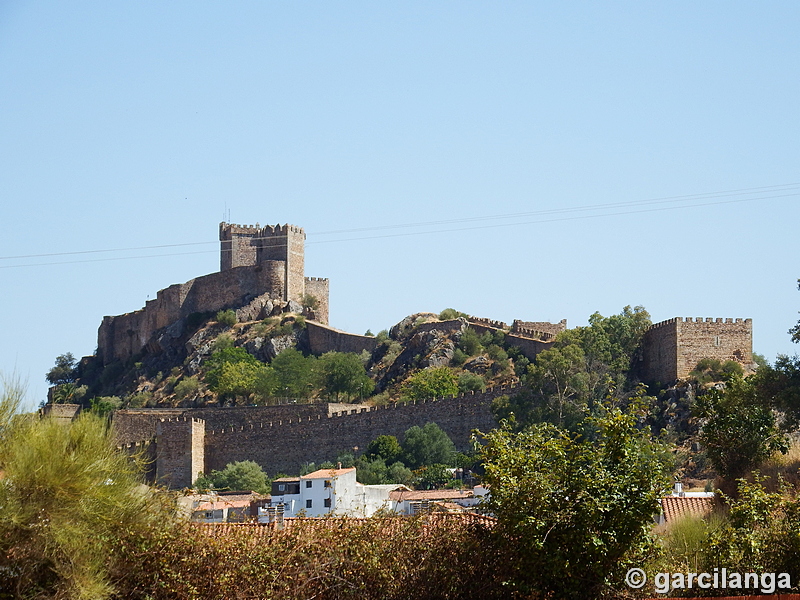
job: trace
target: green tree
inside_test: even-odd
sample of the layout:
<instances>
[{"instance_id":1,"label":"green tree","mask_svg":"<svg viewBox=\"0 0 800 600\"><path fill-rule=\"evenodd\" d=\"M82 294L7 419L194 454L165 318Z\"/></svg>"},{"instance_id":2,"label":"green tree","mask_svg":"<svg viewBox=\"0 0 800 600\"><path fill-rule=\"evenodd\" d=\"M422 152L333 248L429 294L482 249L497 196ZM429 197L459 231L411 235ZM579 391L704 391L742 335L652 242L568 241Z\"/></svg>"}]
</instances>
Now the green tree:
<instances>
[{"instance_id":1,"label":"green tree","mask_svg":"<svg viewBox=\"0 0 800 600\"><path fill-rule=\"evenodd\" d=\"M780 418L779 424L784 432L792 432L800 428L800 357L794 356L778 355L774 365L765 364L759 367L753 376L748 377L747 381L755 388L757 396L761 402L777 411Z\"/></svg>"},{"instance_id":2,"label":"green tree","mask_svg":"<svg viewBox=\"0 0 800 600\"><path fill-rule=\"evenodd\" d=\"M72 353L68 352L57 357L55 362L55 366L49 370L46 376L47 381L53 385L58 385L70 383L74 383L78 377L77 363Z\"/></svg>"},{"instance_id":3,"label":"green tree","mask_svg":"<svg viewBox=\"0 0 800 600\"><path fill-rule=\"evenodd\" d=\"M242 348L229 347L216 351L205 364L206 371L205 380L210 389L224 398L234 398L238 396L249 397L255 394L260 375L268 368Z\"/></svg>"},{"instance_id":4,"label":"green tree","mask_svg":"<svg viewBox=\"0 0 800 600\"><path fill-rule=\"evenodd\" d=\"M406 431L402 446L405 458L404 463L413 468L417 468L427 465L440 464L450 464L455 455L455 446L449 437L436 423L428 422L423 427L413 426Z\"/></svg>"},{"instance_id":5,"label":"green tree","mask_svg":"<svg viewBox=\"0 0 800 600\"><path fill-rule=\"evenodd\" d=\"M464 352L468 356L473 356L483 352L483 346L481 343L481 338L473 328L467 327L462 333L459 339L458 348Z\"/></svg>"},{"instance_id":6,"label":"green tree","mask_svg":"<svg viewBox=\"0 0 800 600\"><path fill-rule=\"evenodd\" d=\"M370 457L382 458L387 464L392 463L399 459L402 455L403 450L396 437L391 435L380 435L371 442L367 448L366 455Z\"/></svg>"},{"instance_id":7,"label":"green tree","mask_svg":"<svg viewBox=\"0 0 800 600\"><path fill-rule=\"evenodd\" d=\"M455 309L451 308L447 308L439 313L438 317L440 321L451 320L456 319L462 317L466 318L468 315Z\"/></svg>"},{"instance_id":8,"label":"green tree","mask_svg":"<svg viewBox=\"0 0 800 600\"><path fill-rule=\"evenodd\" d=\"M357 480L361 483L367 485L374 485L388 483L388 469L384 460L378 457L370 459L362 456L356 463Z\"/></svg>"},{"instance_id":9,"label":"green tree","mask_svg":"<svg viewBox=\"0 0 800 600\"><path fill-rule=\"evenodd\" d=\"M690 373L690 377L700 384L706 384L726 381L734 376L742 377L744 374L742 367L738 362L731 360L721 361L717 359L709 358L703 358L698 363L696 367Z\"/></svg>"},{"instance_id":10,"label":"green tree","mask_svg":"<svg viewBox=\"0 0 800 600\"><path fill-rule=\"evenodd\" d=\"M196 376L192 376L183 379L176 384L174 390L175 395L178 399L182 400L196 395L199 389L199 382Z\"/></svg>"},{"instance_id":11,"label":"green tree","mask_svg":"<svg viewBox=\"0 0 800 600\"><path fill-rule=\"evenodd\" d=\"M419 468L418 470L414 471L415 482L416 488L427 490L444 488L453 479L452 473L449 466L445 464L430 464Z\"/></svg>"},{"instance_id":12,"label":"green tree","mask_svg":"<svg viewBox=\"0 0 800 600\"><path fill-rule=\"evenodd\" d=\"M74 383L61 383L53 390L53 402L61 404L78 403L85 395L88 389L86 385L79 386Z\"/></svg>"},{"instance_id":13,"label":"green tree","mask_svg":"<svg viewBox=\"0 0 800 600\"><path fill-rule=\"evenodd\" d=\"M122 406L122 400L116 396L109 396L105 397L95 397L90 400L91 411L102 417L106 417L114 411Z\"/></svg>"},{"instance_id":14,"label":"green tree","mask_svg":"<svg viewBox=\"0 0 800 600\"><path fill-rule=\"evenodd\" d=\"M754 382L735 376L728 381L724 390L712 389L697 398L695 414L704 420L700 435L700 439L710 460L719 474L727 479L734 479L745 475L777 451L786 452L788 447L785 435L778 429L774 412L758 395Z\"/></svg>"},{"instance_id":15,"label":"green tree","mask_svg":"<svg viewBox=\"0 0 800 600\"><path fill-rule=\"evenodd\" d=\"M581 598L598 597L609 582L618 582L629 566L638 565L651 544L649 533L660 496L668 489L672 466L671 458L664 448L650 440L647 430L637 427L645 411L637 405L626 411L606 408L601 417L590 417L598 435L591 439L570 434L548 423L537 424L517 434L505 427L486 434L482 453L485 469L484 481L493 490L486 508L499 519L494 533L506 544L514 544L511 589L526 597Z\"/></svg>"},{"instance_id":16,"label":"green tree","mask_svg":"<svg viewBox=\"0 0 800 600\"><path fill-rule=\"evenodd\" d=\"M407 379L402 388L402 395L411 399L424 399L454 395L458 393L458 379L454 371L449 367L443 366L441 367L430 367L419 371Z\"/></svg>"},{"instance_id":17,"label":"green tree","mask_svg":"<svg viewBox=\"0 0 800 600\"><path fill-rule=\"evenodd\" d=\"M271 367L275 370L276 384L276 393L281 396L288 397L305 398L310 396L316 387L317 383L316 364L316 358L312 356L307 357L294 348L287 348L278 354L271 363Z\"/></svg>"},{"instance_id":18,"label":"green tree","mask_svg":"<svg viewBox=\"0 0 800 600\"><path fill-rule=\"evenodd\" d=\"M530 391L529 415L518 415L524 418L523 422L550 422L558 426L574 430L582 421L589 412L592 387L592 378L586 370L585 354L577 344L571 344L560 348L556 347L542 352L536 358L536 362L529 367L527 381Z\"/></svg>"},{"instance_id":19,"label":"green tree","mask_svg":"<svg viewBox=\"0 0 800 600\"><path fill-rule=\"evenodd\" d=\"M301 305L305 308L315 311L319 308L319 300L314 296L310 294L306 293L301 296Z\"/></svg>"},{"instance_id":20,"label":"green tree","mask_svg":"<svg viewBox=\"0 0 800 600\"><path fill-rule=\"evenodd\" d=\"M269 492L269 479L261 467L252 460L230 463L221 471L213 470L210 475L198 477L196 487L204 488L211 487L218 490L247 491L253 491L264 494Z\"/></svg>"},{"instance_id":21,"label":"green tree","mask_svg":"<svg viewBox=\"0 0 800 600\"><path fill-rule=\"evenodd\" d=\"M326 394L335 396L338 402L340 395L350 398L355 397L362 398L371 394L375 386L374 382L369 378L359 355L352 353L329 352L322 355L317 363L322 386Z\"/></svg>"}]
</instances>

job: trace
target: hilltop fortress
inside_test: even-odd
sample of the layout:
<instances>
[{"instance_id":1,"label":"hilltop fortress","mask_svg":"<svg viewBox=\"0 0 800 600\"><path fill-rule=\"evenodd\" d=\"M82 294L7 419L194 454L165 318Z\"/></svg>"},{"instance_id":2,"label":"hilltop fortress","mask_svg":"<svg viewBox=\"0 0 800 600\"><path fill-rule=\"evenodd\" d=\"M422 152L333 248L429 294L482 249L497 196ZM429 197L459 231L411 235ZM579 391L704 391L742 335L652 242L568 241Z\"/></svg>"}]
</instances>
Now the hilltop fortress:
<instances>
[{"instance_id":1,"label":"hilltop fortress","mask_svg":"<svg viewBox=\"0 0 800 600\"><path fill-rule=\"evenodd\" d=\"M146 446L153 457L154 478L173 487L189 487L199 473L224 468L229 461L255 460L269 473L296 472L304 462L332 460L342 451L358 452L381 433L401 437L409 427L434 421L448 433L460 451L469 448L471 429L489 430L495 426L491 405L493 398L518 391L518 382L465 395L379 407L323 403L252 407L215 407L172 409L133 409L116 411L113 418L119 443L131 452ZM376 338L341 332L328 326L329 280L304 277L304 229L290 225L250 226L222 223L218 231L221 244L220 271L163 289L138 312L104 318L98 333L98 359L105 365L149 353L158 353L170 340L178 338L193 315L207 315L223 309L235 310L240 321L251 321L289 310L306 314L310 352L318 355L331 350L351 352L376 351ZM686 377L702 357L737 361L747 368L752 361L752 321L748 319L674 318L652 325L643 338L638 368L642 381L667 384ZM554 323L515 320L511 326L489 319L471 317L415 325L410 317L392 328L390 335L394 340L409 330L422 337L471 327L480 333L502 331L507 342L533 361L537 354L551 347L558 333L566 329L566 321ZM51 410L64 412L66 405L51 405Z\"/></svg>"},{"instance_id":2,"label":"hilltop fortress","mask_svg":"<svg viewBox=\"0 0 800 600\"><path fill-rule=\"evenodd\" d=\"M317 307L307 315L320 324L328 325L329 279L304 277L304 244L306 235L303 229L289 224L272 226L245 226L222 222L219 228L221 247L220 271L160 290L154 300L148 301L143 309L122 315L104 317L98 332L98 356L104 365L119 360L126 360L146 350L157 351L159 346L156 333L165 328L180 329L190 315L212 313L226 309L236 309L238 318L251 320L268 316L273 311L287 306L296 312L301 312L303 300L312 296ZM178 337L180 332L170 331L171 337Z\"/></svg>"}]
</instances>

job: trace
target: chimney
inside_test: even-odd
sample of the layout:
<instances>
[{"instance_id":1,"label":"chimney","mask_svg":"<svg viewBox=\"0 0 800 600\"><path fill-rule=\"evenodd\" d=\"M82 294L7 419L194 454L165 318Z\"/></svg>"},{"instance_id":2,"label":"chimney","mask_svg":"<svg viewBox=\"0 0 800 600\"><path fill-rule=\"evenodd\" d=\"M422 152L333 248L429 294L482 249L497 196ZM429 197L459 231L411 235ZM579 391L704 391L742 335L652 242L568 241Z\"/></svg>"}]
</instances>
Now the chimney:
<instances>
[{"instance_id":1,"label":"chimney","mask_svg":"<svg viewBox=\"0 0 800 600\"><path fill-rule=\"evenodd\" d=\"M684 496L684 493L682 487L682 483L680 482L675 482L674 486L673 495L674 496Z\"/></svg>"}]
</instances>

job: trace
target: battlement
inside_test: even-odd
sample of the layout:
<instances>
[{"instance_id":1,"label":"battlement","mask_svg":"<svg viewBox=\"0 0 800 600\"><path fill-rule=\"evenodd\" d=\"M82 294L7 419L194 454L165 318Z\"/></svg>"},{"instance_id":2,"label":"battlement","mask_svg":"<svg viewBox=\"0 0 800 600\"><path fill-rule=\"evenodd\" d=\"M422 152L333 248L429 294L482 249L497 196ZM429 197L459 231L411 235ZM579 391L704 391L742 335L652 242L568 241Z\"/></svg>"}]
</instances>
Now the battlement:
<instances>
[{"instance_id":1,"label":"battlement","mask_svg":"<svg viewBox=\"0 0 800 600\"><path fill-rule=\"evenodd\" d=\"M643 339L642 366L642 376L645 381L667 384L687 377L701 359L708 358L724 361L731 360L740 363L745 369L749 369L752 362L752 319L708 317L676 317L654 324L647 330Z\"/></svg>"},{"instance_id":2,"label":"battlement","mask_svg":"<svg viewBox=\"0 0 800 600\"><path fill-rule=\"evenodd\" d=\"M482 325L497 329L507 329L508 327L506 323L485 318L470 316L466 319L471 323Z\"/></svg>"},{"instance_id":3,"label":"battlement","mask_svg":"<svg viewBox=\"0 0 800 600\"><path fill-rule=\"evenodd\" d=\"M221 222L219 226L220 230L220 239L230 239L230 236L238 234L243 235L258 235L262 237L270 237L278 235L285 235L289 233L301 234L305 235L304 229L295 225L287 224L282 225L278 224L274 226L269 225L261 226L257 223L254 225L245 225Z\"/></svg>"},{"instance_id":4,"label":"battlement","mask_svg":"<svg viewBox=\"0 0 800 600\"><path fill-rule=\"evenodd\" d=\"M306 282L329 282L329 279L327 278L310 277L306 277Z\"/></svg>"},{"instance_id":5,"label":"battlement","mask_svg":"<svg viewBox=\"0 0 800 600\"><path fill-rule=\"evenodd\" d=\"M397 403L397 402L376 406L360 406L356 408L329 412L326 418L323 414L309 415L298 415L294 417L272 421L255 423L250 423L246 425L231 425L215 430L207 431L206 436L215 436L267 429L274 429L308 424L364 415L371 413L402 411L406 409L413 410L413 407L435 403L445 403L456 404L460 401L467 400L476 400L481 401L510 393L524 386L519 380L513 382L490 387L481 392L471 391L443 397L434 397ZM334 427L339 427L335 424L330 424Z\"/></svg>"},{"instance_id":6,"label":"battlement","mask_svg":"<svg viewBox=\"0 0 800 600\"><path fill-rule=\"evenodd\" d=\"M555 339L556 335L550 333L529 328L520 326L515 326L512 330L512 332L520 336L545 341L549 341Z\"/></svg>"}]
</instances>

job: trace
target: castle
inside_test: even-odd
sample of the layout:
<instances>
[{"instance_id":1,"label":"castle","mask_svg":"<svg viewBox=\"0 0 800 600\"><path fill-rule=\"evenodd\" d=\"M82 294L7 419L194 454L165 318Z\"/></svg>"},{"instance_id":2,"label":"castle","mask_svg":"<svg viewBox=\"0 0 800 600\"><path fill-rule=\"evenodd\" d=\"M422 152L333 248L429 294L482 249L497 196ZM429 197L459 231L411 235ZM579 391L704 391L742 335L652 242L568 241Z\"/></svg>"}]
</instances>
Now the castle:
<instances>
[{"instance_id":1,"label":"castle","mask_svg":"<svg viewBox=\"0 0 800 600\"><path fill-rule=\"evenodd\" d=\"M490 430L495 424L490 405L496 396L515 393L518 384L454 397L380 407L326 403L256 407L118 410L113 417L119 443L130 451L148 447L154 461L155 477L171 487L189 487L199 473L223 468L230 462L255 459L268 473L295 472L304 462L334 459L342 450L357 452L381 433L401 437L409 427L433 421L445 430L460 450L468 450L472 429ZM255 320L283 310L300 311L310 295L316 299L313 313L306 308L309 345L315 355L331 350L354 352L375 350L376 338L340 332L328 326L328 280L304 277L304 229L290 225L261 227L221 223L219 231L221 246L220 271L163 289L139 311L103 319L98 334L98 354L104 364L128 359L143 352L157 352L164 336L178 337L191 314L206 314L233 308L241 320ZM752 321L748 319L675 318L652 325L644 336L638 368L642 381L668 384L687 376L701 358L738 361L747 369L752 361ZM510 327L499 321L473 317L418 325L418 331L445 330L469 326L479 332L503 331L506 341L531 359L553 345L556 335L566 329L566 321L555 323L516 321Z\"/></svg>"},{"instance_id":2,"label":"castle","mask_svg":"<svg viewBox=\"0 0 800 600\"><path fill-rule=\"evenodd\" d=\"M252 319L265 317L287 305L299 313L305 300L313 296L316 305L308 317L325 326L328 322L329 279L304 277L304 244L306 236L303 229L292 225L261 226L245 226L222 222L219 228L221 247L220 271L160 290L154 300L148 301L143 309L122 315L104 317L98 332L98 356L104 365L119 360L126 360L146 350L155 351L159 349L158 333L168 328L172 338L176 337L190 315L214 313L224 309L236 309L239 316Z\"/></svg>"}]
</instances>

